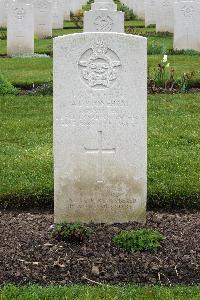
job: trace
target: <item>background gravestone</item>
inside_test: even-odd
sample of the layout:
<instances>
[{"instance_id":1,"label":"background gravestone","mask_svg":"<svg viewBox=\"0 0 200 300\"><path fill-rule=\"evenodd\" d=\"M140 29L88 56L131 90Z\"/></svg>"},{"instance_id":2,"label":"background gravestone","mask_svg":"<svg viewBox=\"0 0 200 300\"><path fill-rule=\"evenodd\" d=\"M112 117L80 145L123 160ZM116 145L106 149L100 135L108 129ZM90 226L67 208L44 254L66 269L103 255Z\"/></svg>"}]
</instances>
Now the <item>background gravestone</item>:
<instances>
[{"instance_id":1,"label":"background gravestone","mask_svg":"<svg viewBox=\"0 0 200 300\"><path fill-rule=\"evenodd\" d=\"M26 54L34 54L34 27L33 8L33 4L27 4L14 1L10 1L8 7L7 30L7 55Z\"/></svg>"},{"instance_id":2,"label":"background gravestone","mask_svg":"<svg viewBox=\"0 0 200 300\"><path fill-rule=\"evenodd\" d=\"M51 37L52 35L52 2L47 0L35 0L34 5L34 22L35 34L38 38L42 38Z\"/></svg>"},{"instance_id":3,"label":"background gravestone","mask_svg":"<svg viewBox=\"0 0 200 300\"><path fill-rule=\"evenodd\" d=\"M169 32L173 33L174 27L174 0L157 0L156 5L157 6L156 11L156 31L159 32Z\"/></svg>"},{"instance_id":4,"label":"background gravestone","mask_svg":"<svg viewBox=\"0 0 200 300\"><path fill-rule=\"evenodd\" d=\"M174 49L179 49L177 50L186 49L184 50L191 49L199 51L200 51L200 2L190 1L179 1L181 2L176 2L174 5Z\"/></svg>"},{"instance_id":5,"label":"background gravestone","mask_svg":"<svg viewBox=\"0 0 200 300\"><path fill-rule=\"evenodd\" d=\"M52 28L55 29L61 29L63 28L64 16L64 0L55 0L53 1L52 14Z\"/></svg>"},{"instance_id":6,"label":"background gravestone","mask_svg":"<svg viewBox=\"0 0 200 300\"><path fill-rule=\"evenodd\" d=\"M116 11L117 9L117 5L112 1L97 1L91 4L91 10L106 10L104 9Z\"/></svg>"},{"instance_id":7,"label":"background gravestone","mask_svg":"<svg viewBox=\"0 0 200 300\"><path fill-rule=\"evenodd\" d=\"M145 18L145 26L147 26L151 24L155 24L156 22L156 0L145 0L144 2Z\"/></svg>"},{"instance_id":8,"label":"background gravestone","mask_svg":"<svg viewBox=\"0 0 200 300\"><path fill-rule=\"evenodd\" d=\"M92 10L84 13L84 32L116 32L123 33L124 31L124 13L120 11L100 10Z\"/></svg>"},{"instance_id":9,"label":"background gravestone","mask_svg":"<svg viewBox=\"0 0 200 300\"><path fill-rule=\"evenodd\" d=\"M108 222L145 221L146 193L147 134L146 110L147 100L147 51L146 38L137 36L114 33L83 33L54 38L54 144L55 222Z\"/></svg>"},{"instance_id":10,"label":"background gravestone","mask_svg":"<svg viewBox=\"0 0 200 300\"><path fill-rule=\"evenodd\" d=\"M1 28L6 28L7 26L7 0L0 0L0 28L3 27Z\"/></svg>"},{"instance_id":11,"label":"background gravestone","mask_svg":"<svg viewBox=\"0 0 200 300\"><path fill-rule=\"evenodd\" d=\"M64 0L64 20L70 20L70 0Z\"/></svg>"}]
</instances>

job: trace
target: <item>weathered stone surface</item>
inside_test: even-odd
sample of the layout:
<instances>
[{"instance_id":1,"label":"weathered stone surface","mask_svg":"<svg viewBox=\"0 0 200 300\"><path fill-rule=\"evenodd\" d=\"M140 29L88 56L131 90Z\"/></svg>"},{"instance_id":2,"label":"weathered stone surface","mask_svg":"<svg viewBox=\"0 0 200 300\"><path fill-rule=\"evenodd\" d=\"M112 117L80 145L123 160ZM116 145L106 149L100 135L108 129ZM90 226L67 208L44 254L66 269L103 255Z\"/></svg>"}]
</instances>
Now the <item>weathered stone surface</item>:
<instances>
[{"instance_id":1,"label":"weathered stone surface","mask_svg":"<svg viewBox=\"0 0 200 300\"><path fill-rule=\"evenodd\" d=\"M159 32L169 32L173 33L174 25L174 19L173 10L174 0L157 0L157 2L156 7L157 5L156 14L156 31Z\"/></svg>"},{"instance_id":2,"label":"weathered stone surface","mask_svg":"<svg viewBox=\"0 0 200 300\"><path fill-rule=\"evenodd\" d=\"M72 222L124 222L132 220L145 221L146 191L147 129L146 113L147 97L147 53L146 38L130 35L115 33L83 33L54 38L54 169L55 191L55 222L67 221Z\"/></svg>"},{"instance_id":3,"label":"weathered stone surface","mask_svg":"<svg viewBox=\"0 0 200 300\"><path fill-rule=\"evenodd\" d=\"M61 29L63 28L64 16L64 0L55 0L53 1L52 16L52 28L55 29Z\"/></svg>"},{"instance_id":4,"label":"weathered stone surface","mask_svg":"<svg viewBox=\"0 0 200 300\"><path fill-rule=\"evenodd\" d=\"M144 2L144 0L137 0L136 5L136 13L139 18L144 19L145 17Z\"/></svg>"},{"instance_id":5,"label":"weathered stone surface","mask_svg":"<svg viewBox=\"0 0 200 300\"><path fill-rule=\"evenodd\" d=\"M91 4L91 10L109 10L113 11L111 10L116 11L117 9L117 5L113 2L109 2L103 1L105 2L101 1L103 2L96 2Z\"/></svg>"},{"instance_id":6,"label":"weathered stone surface","mask_svg":"<svg viewBox=\"0 0 200 300\"><path fill-rule=\"evenodd\" d=\"M35 0L34 3L34 22L35 34L38 38L42 38L51 37L52 35L52 1L46 0Z\"/></svg>"},{"instance_id":7,"label":"weathered stone surface","mask_svg":"<svg viewBox=\"0 0 200 300\"><path fill-rule=\"evenodd\" d=\"M147 26L151 24L155 24L156 22L156 0L144 0L145 19L145 26Z\"/></svg>"},{"instance_id":8,"label":"weathered stone surface","mask_svg":"<svg viewBox=\"0 0 200 300\"><path fill-rule=\"evenodd\" d=\"M64 20L70 20L70 0L64 0Z\"/></svg>"},{"instance_id":9,"label":"weathered stone surface","mask_svg":"<svg viewBox=\"0 0 200 300\"><path fill-rule=\"evenodd\" d=\"M33 9L33 5L15 1L10 1L8 8L7 29L7 55L28 54L34 54L34 26Z\"/></svg>"},{"instance_id":10,"label":"weathered stone surface","mask_svg":"<svg viewBox=\"0 0 200 300\"><path fill-rule=\"evenodd\" d=\"M84 13L84 32L116 32L123 33L124 31L124 13L120 11L121 12L106 10L96 10L92 11L93 10Z\"/></svg>"},{"instance_id":11,"label":"weathered stone surface","mask_svg":"<svg viewBox=\"0 0 200 300\"><path fill-rule=\"evenodd\" d=\"M6 28L7 26L7 0L0 0L0 28L3 27L1 28Z\"/></svg>"},{"instance_id":12,"label":"weathered stone surface","mask_svg":"<svg viewBox=\"0 0 200 300\"><path fill-rule=\"evenodd\" d=\"M179 1L174 4L174 49L179 49L177 50L183 49L188 50L186 49L191 49L195 50L200 51L200 1Z\"/></svg>"}]
</instances>

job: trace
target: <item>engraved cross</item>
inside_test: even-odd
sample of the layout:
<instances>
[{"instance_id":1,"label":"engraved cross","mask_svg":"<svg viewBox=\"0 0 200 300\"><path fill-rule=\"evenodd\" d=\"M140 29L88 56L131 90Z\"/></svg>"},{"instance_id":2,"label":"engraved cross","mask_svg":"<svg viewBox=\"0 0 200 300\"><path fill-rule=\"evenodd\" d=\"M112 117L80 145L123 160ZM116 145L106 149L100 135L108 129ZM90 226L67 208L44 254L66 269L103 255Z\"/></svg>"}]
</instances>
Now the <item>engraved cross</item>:
<instances>
[{"instance_id":1,"label":"engraved cross","mask_svg":"<svg viewBox=\"0 0 200 300\"><path fill-rule=\"evenodd\" d=\"M91 149L85 148L86 153L91 154L97 154L98 156L97 173L97 181L98 183L102 183L103 181L103 154L112 154L116 153L116 148L113 148L109 149L103 148L102 141L102 131L98 131L98 148Z\"/></svg>"}]
</instances>

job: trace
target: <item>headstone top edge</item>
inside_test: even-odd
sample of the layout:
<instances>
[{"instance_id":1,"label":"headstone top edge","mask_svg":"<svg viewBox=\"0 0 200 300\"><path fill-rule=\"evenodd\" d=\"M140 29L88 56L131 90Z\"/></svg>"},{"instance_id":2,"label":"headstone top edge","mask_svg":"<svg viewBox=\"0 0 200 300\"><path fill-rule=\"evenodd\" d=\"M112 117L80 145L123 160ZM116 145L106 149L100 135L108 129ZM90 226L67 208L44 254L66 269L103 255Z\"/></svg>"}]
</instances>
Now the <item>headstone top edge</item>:
<instances>
[{"instance_id":1,"label":"headstone top edge","mask_svg":"<svg viewBox=\"0 0 200 300\"><path fill-rule=\"evenodd\" d=\"M85 37L94 35L95 37L98 36L114 36L130 38L134 39L147 41L147 38L142 36L129 34L125 33L111 32L84 32L80 33L77 33L66 35L55 37L53 39L54 43L55 42L62 40L69 40L79 36L80 37Z\"/></svg>"}]
</instances>

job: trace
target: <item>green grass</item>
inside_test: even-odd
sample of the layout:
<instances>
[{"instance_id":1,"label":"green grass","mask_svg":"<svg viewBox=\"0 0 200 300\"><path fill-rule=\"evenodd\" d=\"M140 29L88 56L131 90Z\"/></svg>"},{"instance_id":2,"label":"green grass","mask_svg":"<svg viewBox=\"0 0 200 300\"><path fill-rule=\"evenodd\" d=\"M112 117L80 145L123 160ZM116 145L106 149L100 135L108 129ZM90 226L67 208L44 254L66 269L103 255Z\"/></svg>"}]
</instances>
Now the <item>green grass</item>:
<instances>
[{"instance_id":1,"label":"green grass","mask_svg":"<svg viewBox=\"0 0 200 300\"><path fill-rule=\"evenodd\" d=\"M30 87L33 83L36 85L52 80L52 59L44 58L13 58L15 59L8 58L0 59L0 72L9 81L16 86L26 86ZM195 75L192 80L192 83L195 87L196 85L200 86L200 71L199 67L200 63L200 56L178 55L169 55L168 60L170 64L175 70L175 74L179 77L185 72L195 71ZM163 56L161 55L148 55L148 63L150 70L151 77L155 73L154 71L158 64L161 60Z\"/></svg>"},{"instance_id":2,"label":"green grass","mask_svg":"<svg viewBox=\"0 0 200 300\"><path fill-rule=\"evenodd\" d=\"M169 288L170 287L150 286L144 286L142 287L134 285L108 286L109 285L95 286L82 285L60 286L53 286L43 287L35 285L25 286L21 286L7 285L1 288L0 295L0 299L3 300L72 300L173 300L198 300L200 296L200 290L199 286L176 286Z\"/></svg>"},{"instance_id":3,"label":"green grass","mask_svg":"<svg viewBox=\"0 0 200 300\"><path fill-rule=\"evenodd\" d=\"M16 206L21 205L27 205L31 202L38 201L42 204L48 198L48 203L52 201L53 179L52 144L52 97L33 97L29 96L19 97L8 96L6 97L1 97L1 122L2 126L1 131L1 138L2 144L0 157L2 158L1 166L3 167L3 171L1 185L1 200L3 198L4 206L8 200L10 205L13 200Z\"/></svg>"},{"instance_id":4,"label":"green grass","mask_svg":"<svg viewBox=\"0 0 200 300\"><path fill-rule=\"evenodd\" d=\"M16 86L32 86L33 84L37 85L43 83L43 82L47 82L52 80L52 63L53 63L52 59L48 58L2 58L4 59L0 59L0 73L8 80L13 84Z\"/></svg>"},{"instance_id":5,"label":"green grass","mask_svg":"<svg viewBox=\"0 0 200 300\"><path fill-rule=\"evenodd\" d=\"M200 147L199 140L199 130L200 94L179 94L177 95L158 95L149 97L148 138L148 203L150 208L161 207L165 208L170 207L180 207L185 206L185 208L193 207L200 208L200 189L198 180L199 174L200 162L198 156Z\"/></svg>"},{"instance_id":6,"label":"green grass","mask_svg":"<svg viewBox=\"0 0 200 300\"><path fill-rule=\"evenodd\" d=\"M200 195L198 178L200 163L198 158L199 152L199 137L198 132L199 124L200 98L199 94L177 94L175 95L157 95L149 97L148 114L148 207L173 208L199 208L200 204L199 195ZM53 173L52 150L52 97L20 96L4 96L0 97L1 105L1 139L2 143L1 150L1 167L3 165L1 185L1 196L0 207L40 206L52 205L53 201Z\"/></svg>"}]
</instances>

